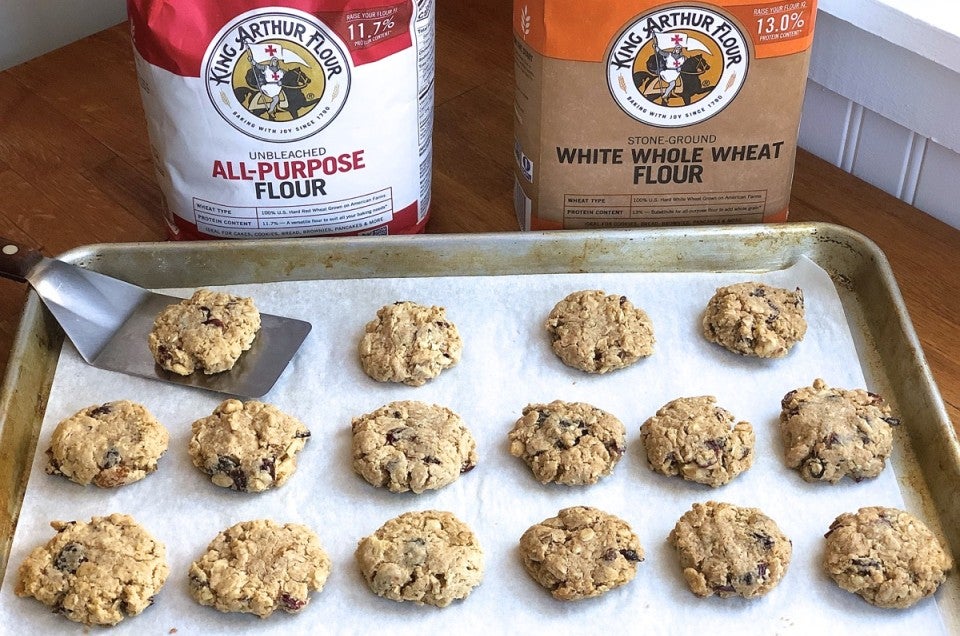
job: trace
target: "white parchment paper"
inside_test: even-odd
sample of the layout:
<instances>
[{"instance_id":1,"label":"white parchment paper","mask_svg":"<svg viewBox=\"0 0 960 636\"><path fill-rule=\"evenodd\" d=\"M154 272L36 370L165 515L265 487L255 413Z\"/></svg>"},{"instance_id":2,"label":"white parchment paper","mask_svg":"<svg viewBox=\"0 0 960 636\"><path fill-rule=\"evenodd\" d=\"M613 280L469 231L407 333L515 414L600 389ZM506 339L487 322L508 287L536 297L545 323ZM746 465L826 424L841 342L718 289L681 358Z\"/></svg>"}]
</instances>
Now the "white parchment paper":
<instances>
[{"instance_id":1,"label":"white parchment paper","mask_svg":"<svg viewBox=\"0 0 960 636\"><path fill-rule=\"evenodd\" d=\"M254 297L261 311L310 320L314 327L303 348L266 400L300 418L313 432L287 485L261 494L238 493L215 486L191 464L186 450L192 421L211 413L221 396L91 368L66 344L61 356L0 597L0 625L5 633L83 632L36 601L14 596L17 569L29 551L54 535L49 522L122 512L130 514L166 545L171 574L153 606L111 631L144 634L329 633L529 633L538 628L554 633L692 633L706 629L716 634L945 633L936 602L928 599L907 611L881 610L840 589L819 569L824 533L837 515L867 505L904 506L890 466L879 478L860 483L808 484L784 466L777 422L782 395L821 376L831 385L852 388L866 385L853 340L834 286L825 272L805 258L786 270L757 274L592 274L345 280L232 286L229 291ZM258 518L307 524L317 532L334 565L325 589L298 615L277 613L265 621L250 615L228 615L196 604L188 594L187 569L218 532L236 522ZM443 609L389 601L372 595L360 577L352 555L358 541L401 512L424 509L448 509L472 527L485 551L485 580L467 599ZM448 406L462 416L478 441L479 466L445 489L420 495L395 494L370 486L350 470L350 419L397 399L416 399ZM763 599L696 598L683 583L675 554L665 539L679 517L695 503L712 499L759 508L774 519L793 542L793 560L783 582ZM626 519L640 538L647 555L634 582L598 598L571 603L557 602L527 576L517 555L517 541L526 528L571 505L592 505ZM139 483L114 490L83 487L43 472L45 450L56 422L89 404L128 398L144 403L171 431L171 445L157 472ZM586 401L617 415L626 424L628 449L612 475L591 487L542 486L507 448L506 436L525 404L555 400ZM757 443L755 466L719 490L655 474L648 467L639 442L639 426L671 398L708 394L755 428ZM654 356L623 370L597 377L566 367L552 353L543 323L555 302L581 288L624 294L651 316L657 341ZM381 306L398 300L443 305L465 341L462 362L420 388L383 384L370 380L358 366L357 345L364 326ZM751 279L805 291L808 335L784 360L742 358L703 340L699 316L717 286Z\"/></svg>"}]
</instances>

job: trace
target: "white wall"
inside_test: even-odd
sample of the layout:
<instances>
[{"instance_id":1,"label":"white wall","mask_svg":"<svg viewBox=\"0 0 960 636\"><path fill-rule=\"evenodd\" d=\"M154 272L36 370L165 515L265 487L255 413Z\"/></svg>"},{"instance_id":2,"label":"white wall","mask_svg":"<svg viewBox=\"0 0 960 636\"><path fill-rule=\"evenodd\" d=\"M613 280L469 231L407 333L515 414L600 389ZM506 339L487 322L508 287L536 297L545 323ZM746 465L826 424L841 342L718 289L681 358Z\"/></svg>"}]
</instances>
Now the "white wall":
<instances>
[{"instance_id":1,"label":"white wall","mask_svg":"<svg viewBox=\"0 0 960 636\"><path fill-rule=\"evenodd\" d=\"M0 70L13 66L113 25L126 19L126 0L0 0Z\"/></svg>"},{"instance_id":2,"label":"white wall","mask_svg":"<svg viewBox=\"0 0 960 636\"><path fill-rule=\"evenodd\" d=\"M960 40L948 19L938 26L892 10L888 3L904 4L902 0L848 0L843 3L827 0L820 4L798 145L954 227L960 228L960 210L955 193L960 171L960 122L956 115L956 97L960 92L960 67L956 53L960 48ZM884 21L883 11L851 13L851 4L884 6L890 13ZM834 14L848 12L841 18Z\"/></svg>"}]
</instances>

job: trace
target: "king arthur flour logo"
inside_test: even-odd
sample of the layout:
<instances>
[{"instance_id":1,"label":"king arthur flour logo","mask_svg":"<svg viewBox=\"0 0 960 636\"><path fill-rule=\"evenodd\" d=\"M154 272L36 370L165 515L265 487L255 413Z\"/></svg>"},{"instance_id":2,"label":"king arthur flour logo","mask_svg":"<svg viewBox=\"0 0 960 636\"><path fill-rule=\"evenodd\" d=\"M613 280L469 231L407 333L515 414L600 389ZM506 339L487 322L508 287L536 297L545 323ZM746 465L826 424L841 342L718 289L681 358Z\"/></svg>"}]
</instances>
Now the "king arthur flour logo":
<instances>
[{"instance_id":1,"label":"king arthur flour logo","mask_svg":"<svg viewBox=\"0 0 960 636\"><path fill-rule=\"evenodd\" d=\"M644 15L626 27L614 40L606 60L608 85L614 99L623 111L636 120L650 125L669 128L689 126L703 121L717 114L734 100L745 81L749 63L749 50L746 40L737 25L720 13L703 7L673 6Z\"/></svg>"},{"instance_id":2,"label":"king arthur flour logo","mask_svg":"<svg viewBox=\"0 0 960 636\"><path fill-rule=\"evenodd\" d=\"M309 14L291 9L280 11L249 11L229 22L213 39L204 56L202 70L210 101L226 122L248 136L264 141L285 142L298 141L319 132L336 118L348 98L351 79L350 65L341 42L328 28Z\"/></svg>"}]
</instances>

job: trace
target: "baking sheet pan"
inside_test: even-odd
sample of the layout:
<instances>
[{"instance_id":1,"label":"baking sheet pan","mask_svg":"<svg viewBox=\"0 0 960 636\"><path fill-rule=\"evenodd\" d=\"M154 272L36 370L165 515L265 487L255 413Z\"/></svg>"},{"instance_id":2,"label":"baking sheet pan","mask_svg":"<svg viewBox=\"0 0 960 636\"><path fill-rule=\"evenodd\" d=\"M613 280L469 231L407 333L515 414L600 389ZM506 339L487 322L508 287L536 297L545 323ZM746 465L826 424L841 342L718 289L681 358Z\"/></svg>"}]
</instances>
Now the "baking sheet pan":
<instances>
[{"instance_id":1,"label":"baking sheet pan","mask_svg":"<svg viewBox=\"0 0 960 636\"><path fill-rule=\"evenodd\" d=\"M956 554L957 550L956 521L957 445L883 255L863 237L834 226L796 224L781 226L587 232L409 237L386 239L330 239L257 243L114 245L76 249L65 258L110 274L134 278L137 284L158 288L293 280L468 275L545 274L580 272L695 272L764 271L780 269L804 255L832 274L854 335L868 382L889 397L905 421L918 422L899 436L896 472L909 506L942 531ZM31 296L23 320L0 404L4 416L2 468L9 476L5 501L12 529L23 483L31 463L47 392L61 337ZM952 577L939 595L948 623L956 628L956 586ZM3 559L8 555L9 535L5 534Z\"/></svg>"}]
</instances>

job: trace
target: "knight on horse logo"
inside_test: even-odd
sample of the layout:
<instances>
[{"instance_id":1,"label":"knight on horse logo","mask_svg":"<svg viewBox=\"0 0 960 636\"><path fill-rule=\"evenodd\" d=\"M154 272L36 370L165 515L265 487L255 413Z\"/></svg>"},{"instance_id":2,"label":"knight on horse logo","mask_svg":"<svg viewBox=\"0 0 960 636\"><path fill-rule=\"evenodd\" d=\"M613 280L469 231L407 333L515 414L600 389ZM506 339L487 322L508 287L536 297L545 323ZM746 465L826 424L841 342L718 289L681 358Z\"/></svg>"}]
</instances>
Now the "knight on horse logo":
<instances>
[{"instance_id":1,"label":"knight on horse logo","mask_svg":"<svg viewBox=\"0 0 960 636\"><path fill-rule=\"evenodd\" d=\"M345 103L350 85L350 65L342 44L334 33L310 15L291 9L281 12L249 11L226 25L210 44L203 62L209 96L213 105L228 124L252 137L266 141L298 141L318 132L334 120Z\"/></svg>"},{"instance_id":2,"label":"knight on horse logo","mask_svg":"<svg viewBox=\"0 0 960 636\"><path fill-rule=\"evenodd\" d=\"M746 76L749 57L748 45L739 28L722 14L701 7L675 7L643 16L633 22L615 38L607 58L608 83L612 96L624 112L641 122L660 127L679 127L692 125L715 115L733 100L742 86Z\"/></svg>"},{"instance_id":3,"label":"knight on horse logo","mask_svg":"<svg viewBox=\"0 0 960 636\"><path fill-rule=\"evenodd\" d=\"M296 119L301 116L301 110L308 109L318 103L323 93L325 79L322 73L315 74L310 64L287 44L285 48L281 42L248 43L246 60L238 63L238 67L246 67L242 82L234 83L235 95L242 105L255 115L275 121L279 118Z\"/></svg>"},{"instance_id":4,"label":"knight on horse logo","mask_svg":"<svg viewBox=\"0 0 960 636\"><path fill-rule=\"evenodd\" d=\"M701 76L710 70L709 63L705 61L702 55L687 57L690 51L702 51L709 55L713 53L700 40L678 31L665 33L657 33L652 40L653 52L647 59L645 69L634 73L634 81L641 93L651 101L658 101L666 106L675 93L688 105L695 96L700 96L709 90L710 81L698 81L691 76ZM652 90L648 90L652 83Z\"/></svg>"}]
</instances>

